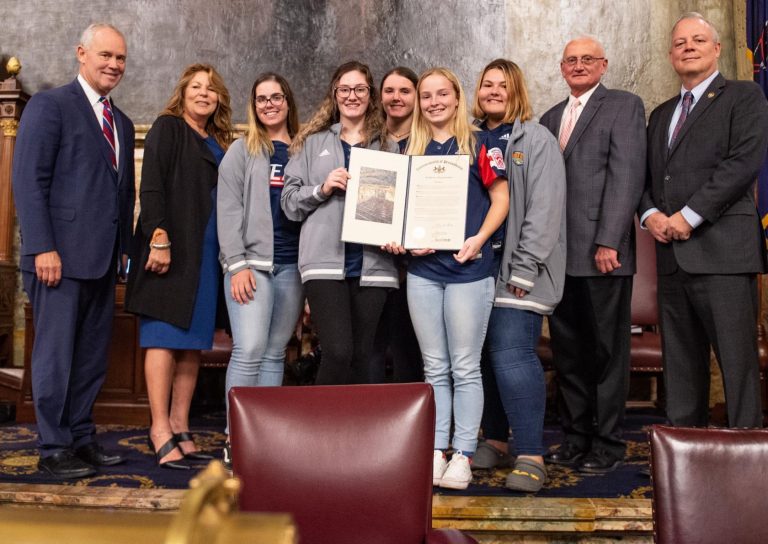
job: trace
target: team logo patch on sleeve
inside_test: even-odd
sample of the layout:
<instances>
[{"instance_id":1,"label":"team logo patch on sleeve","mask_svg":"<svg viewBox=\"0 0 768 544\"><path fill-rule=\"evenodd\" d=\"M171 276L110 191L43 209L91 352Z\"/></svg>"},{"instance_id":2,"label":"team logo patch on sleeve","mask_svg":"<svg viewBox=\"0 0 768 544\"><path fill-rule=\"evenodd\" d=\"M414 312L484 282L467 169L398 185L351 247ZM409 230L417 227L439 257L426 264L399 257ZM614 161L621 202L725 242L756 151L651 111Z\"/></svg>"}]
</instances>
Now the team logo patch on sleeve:
<instances>
[{"instance_id":1,"label":"team logo patch on sleeve","mask_svg":"<svg viewBox=\"0 0 768 544\"><path fill-rule=\"evenodd\" d=\"M514 164L519 166L523 164L524 160L524 153L520 151L514 151L511 155L511 159Z\"/></svg>"},{"instance_id":2,"label":"team logo patch on sleeve","mask_svg":"<svg viewBox=\"0 0 768 544\"><path fill-rule=\"evenodd\" d=\"M505 170L505 165L502 152L499 147L494 147L487 152L487 156L490 160L491 164L496 168L500 170Z\"/></svg>"}]
</instances>

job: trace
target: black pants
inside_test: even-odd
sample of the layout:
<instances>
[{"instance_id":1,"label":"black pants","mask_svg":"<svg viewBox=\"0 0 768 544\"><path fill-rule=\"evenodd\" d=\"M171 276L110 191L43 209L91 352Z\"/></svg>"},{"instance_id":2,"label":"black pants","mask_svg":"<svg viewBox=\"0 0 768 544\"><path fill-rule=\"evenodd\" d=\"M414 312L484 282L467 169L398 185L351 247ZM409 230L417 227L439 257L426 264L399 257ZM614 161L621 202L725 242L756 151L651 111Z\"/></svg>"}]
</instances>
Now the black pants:
<instances>
[{"instance_id":1,"label":"black pants","mask_svg":"<svg viewBox=\"0 0 768 544\"><path fill-rule=\"evenodd\" d=\"M305 287L313 322L318 332L322 354L321 363L315 384L324 385L359 383L371 383L371 358L376 331L387 295L387 289L379 287L360 287L359 277L342 280L313 280L306 282Z\"/></svg>"},{"instance_id":2,"label":"black pants","mask_svg":"<svg viewBox=\"0 0 768 544\"><path fill-rule=\"evenodd\" d=\"M693 275L678 269L674 274L659 276L658 290L664 371L667 397L667 415L672 424L678 426L707 426L709 413L710 371L710 345L714 349L722 374L729 427L762 427L762 419L756 327L757 317L757 293L755 274L711 275Z\"/></svg>"},{"instance_id":3,"label":"black pants","mask_svg":"<svg viewBox=\"0 0 768 544\"><path fill-rule=\"evenodd\" d=\"M563 298L549 321L554 365L556 370L559 389L559 413L566 440L582 450L605 449L618 456L623 456L626 448L621 431L629 385L632 276L576 277L566 275Z\"/></svg>"},{"instance_id":4,"label":"black pants","mask_svg":"<svg viewBox=\"0 0 768 544\"><path fill-rule=\"evenodd\" d=\"M376 334L374 361L372 371L372 378L374 383L382 383L386 380L385 369L387 356L391 357L392 365L392 382L399 383L419 382L424 381L421 353L411 320L407 300L407 289L406 282L402 281L399 288L389 291Z\"/></svg>"}]
</instances>

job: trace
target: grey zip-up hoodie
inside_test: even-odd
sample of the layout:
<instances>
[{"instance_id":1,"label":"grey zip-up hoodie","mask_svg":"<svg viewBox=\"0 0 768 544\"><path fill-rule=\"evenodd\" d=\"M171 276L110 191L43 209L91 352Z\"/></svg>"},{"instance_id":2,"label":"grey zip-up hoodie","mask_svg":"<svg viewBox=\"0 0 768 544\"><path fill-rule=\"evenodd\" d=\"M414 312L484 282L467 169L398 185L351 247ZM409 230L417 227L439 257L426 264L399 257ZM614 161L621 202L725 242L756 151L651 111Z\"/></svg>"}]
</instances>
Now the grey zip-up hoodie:
<instances>
[{"instance_id":1,"label":"grey zip-up hoodie","mask_svg":"<svg viewBox=\"0 0 768 544\"><path fill-rule=\"evenodd\" d=\"M247 267L272 273L274 250L273 229L270 199L270 157L263 151L256 155L249 154L243 137L231 144L218 169L217 212L217 227L220 250L219 259L224 271L234 274Z\"/></svg>"},{"instance_id":2,"label":"grey zip-up hoodie","mask_svg":"<svg viewBox=\"0 0 768 544\"><path fill-rule=\"evenodd\" d=\"M546 128L534 122L522 123L516 118L505 153L510 192L510 207L500 271L497 279L494 305L532 311L539 314L550 315L562 297L565 276L566 254L565 210L566 182L564 162L556 139ZM529 291L521 300L509 291L509 287L519 287Z\"/></svg>"},{"instance_id":3,"label":"grey zip-up hoodie","mask_svg":"<svg viewBox=\"0 0 768 544\"><path fill-rule=\"evenodd\" d=\"M344 166L344 154L340 139L341 123L331 125L329 130L310 135L299 152L290 158L285 170L281 205L287 217L295 221L303 221L299 245L299 268L303 282L318 279L344 279L345 245L341 238L345 194L337 191L328 197L322 193L321 187L331 170ZM364 245L362 272L360 282L361 286L371 286L397 288L399 283L393 257L376 247ZM371 147L378 150L379 145L375 143Z\"/></svg>"}]
</instances>

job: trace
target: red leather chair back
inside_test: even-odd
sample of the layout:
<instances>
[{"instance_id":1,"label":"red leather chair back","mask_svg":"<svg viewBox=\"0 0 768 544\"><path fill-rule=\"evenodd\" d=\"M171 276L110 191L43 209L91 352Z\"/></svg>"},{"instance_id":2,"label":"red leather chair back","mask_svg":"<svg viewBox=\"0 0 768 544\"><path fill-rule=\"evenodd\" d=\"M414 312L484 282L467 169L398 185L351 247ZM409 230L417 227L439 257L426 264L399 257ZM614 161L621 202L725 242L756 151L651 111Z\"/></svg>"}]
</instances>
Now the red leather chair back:
<instances>
[{"instance_id":1,"label":"red leather chair back","mask_svg":"<svg viewBox=\"0 0 768 544\"><path fill-rule=\"evenodd\" d=\"M653 495L653 511L655 540L658 544L713 543L765 544L768 540L768 429L701 429L655 426L650 430Z\"/></svg>"},{"instance_id":2,"label":"red leather chair back","mask_svg":"<svg viewBox=\"0 0 768 544\"><path fill-rule=\"evenodd\" d=\"M652 235L646 230L640 229L636 219L636 272L633 283L633 292L631 306L631 322L635 325L658 325L657 286L656 256L655 241Z\"/></svg>"},{"instance_id":3,"label":"red leather chair back","mask_svg":"<svg viewBox=\"0 0 768 544\"><path fill-rule=\"evenodd\" d=\"M245 511L291 513L296 521L301 543L365 544L388 543L423 543L430 528L432 491L431 476L435 413L433 391L427 383L377 385L232 388L230 392L230 427L234 473L243 483L239 506Z\"/></svg>"}]
</instances>

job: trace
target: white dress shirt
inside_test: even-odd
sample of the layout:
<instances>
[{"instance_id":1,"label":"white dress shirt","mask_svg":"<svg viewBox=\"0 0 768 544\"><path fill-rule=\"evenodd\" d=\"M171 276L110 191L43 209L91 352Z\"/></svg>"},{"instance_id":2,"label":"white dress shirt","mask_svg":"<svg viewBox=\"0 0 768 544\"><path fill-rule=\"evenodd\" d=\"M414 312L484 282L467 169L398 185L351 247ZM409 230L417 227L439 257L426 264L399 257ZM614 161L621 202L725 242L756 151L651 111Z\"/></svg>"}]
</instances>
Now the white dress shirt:
<instances>
[{"instance_id":1,"label":"white dress shirt","mask_svg":"<svg viewBox=\"0 0 768 544\"><path fill-rule=\"evenodd\" d=\"M92 88L81 74L78 74L77 79L84 91L88 100L92 107L100 128L103 126L103 106L100 100L102 95L101 95ZM115 125L114 136L115 144L116 164L119 168L120 147L117 129ZM108 95L106 100L110 100L110 106L112 106L113 116L114 118L114 107Z\"/></svg>"},{"instance_id":2,"label":"white dress shirt","mask_svg":"<svg viewBox=\"0 0 768 544\"><path fill-rule=\"evenodd\" d=\"M668 128L668 147L671 143L674 128L682 112L682 105L683 97L686 92L691 92L693 96L691 104L688 113L690 114L706 90L720 72L716 70L713 74L690 90L682 86L680 92L680 97L675 109ZM694 229L703 223L705 219L687 205L680 210L683 217L690 226ZM658 212L658 208L653 207L643 213L640 219L641 226L645 229L644 222L651 214Z\"/></svg>"}]
</instances>

